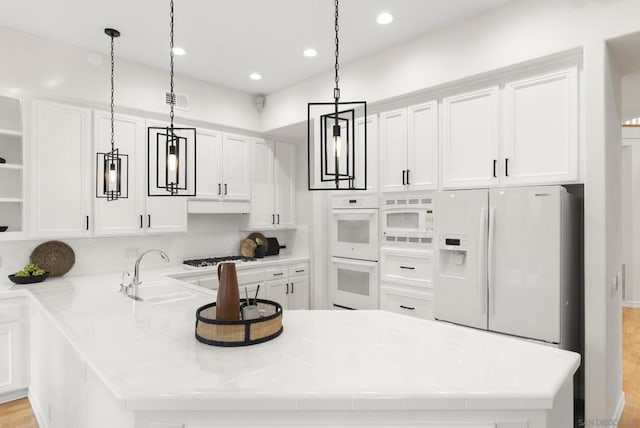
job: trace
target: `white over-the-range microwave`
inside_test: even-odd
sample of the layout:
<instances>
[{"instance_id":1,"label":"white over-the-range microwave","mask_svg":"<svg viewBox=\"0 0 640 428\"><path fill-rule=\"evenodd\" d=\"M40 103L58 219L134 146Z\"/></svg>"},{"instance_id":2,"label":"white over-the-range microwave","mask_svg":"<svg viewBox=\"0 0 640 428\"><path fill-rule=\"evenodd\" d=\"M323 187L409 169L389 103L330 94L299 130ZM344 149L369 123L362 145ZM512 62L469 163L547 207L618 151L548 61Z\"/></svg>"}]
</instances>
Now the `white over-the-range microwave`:
<instances>
[{"instance_id":1,"label":"white over-the-range microwave","mask_svg":"<svg viewBox=\"0 0 640 428\"><path fill-rule=\"evenodd\" d=\"M433 236L434 222L434 212L432 199L430 195L422 195L418 196L395 196L392 198L381 198L380 205L381 230L383 238L399 238L415 240L424 240Z\"/></svg>"}]
</instances>

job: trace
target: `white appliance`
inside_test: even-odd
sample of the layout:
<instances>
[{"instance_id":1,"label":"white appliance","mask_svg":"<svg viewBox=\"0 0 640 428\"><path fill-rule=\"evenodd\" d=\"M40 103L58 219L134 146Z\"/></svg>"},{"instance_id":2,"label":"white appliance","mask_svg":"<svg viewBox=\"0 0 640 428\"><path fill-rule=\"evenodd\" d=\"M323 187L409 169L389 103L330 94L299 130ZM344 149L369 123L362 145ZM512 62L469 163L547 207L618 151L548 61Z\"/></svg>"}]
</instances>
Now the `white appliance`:
<instances>
[{"instance_id":1,"label":"white appliance","mask_svg":"<svg viewBox=\"0 0 640 428\"><path fill-rule=\"evenodd\" d=\"M379 232L378 215L378 200L376 195L341 195L332 197L331 223L330 227L331 259L329 268L330 296L332 307L338 309L378 309L378 236Z\"/></svg>"},{"instance_id":2,"label":"white appliance","mask_svg":"<svg viewBox=\"0 0 640 428\"><path fill-rule=\"evenodd\" d=\"M382 234L386 241L395 241L387 238L430 238L433 233L433 228L434 216L431 196L419 195L408 196L389 198L383 198L380 205ZM423 243L427 243L425 239L422 239ZM420 239L412 241L420 242Z\"/></svg>"},{"instance_id":3,"label":"white appliance","mask_svg":"<svg viewBox=\"0 0 640 428\"><path fill-rule=\"evenodd\" d=\"M435 221L437 253L437 273L434 283L434 315L436 319L554 344L566 349L573 349L576 329L578 303L577 299L579 222L576 198L560 186L437 192L435 199Z\"/></svg>"}]
</instances>

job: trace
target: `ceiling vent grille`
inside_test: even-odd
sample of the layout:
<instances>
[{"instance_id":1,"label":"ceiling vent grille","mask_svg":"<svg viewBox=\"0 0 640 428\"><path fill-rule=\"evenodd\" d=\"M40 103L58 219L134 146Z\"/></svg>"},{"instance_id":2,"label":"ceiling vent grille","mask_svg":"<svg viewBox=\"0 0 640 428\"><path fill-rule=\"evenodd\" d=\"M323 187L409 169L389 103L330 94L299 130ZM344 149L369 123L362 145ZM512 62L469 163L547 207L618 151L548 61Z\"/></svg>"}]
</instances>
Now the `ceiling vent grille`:
<instances>
[{"instance_id":1,"label":"ceiling vent grille","mask_svg":"<svg viewBox=\"0 0 640 428\"><path fill-rule=\"evenodd\" d=\"M173 95L169 92L165 92L164 105L168 107L173 103L175 109L185 111L189 111L189 100L187 95L178 93L174 93Z\"/></svg>"}]
</instances>

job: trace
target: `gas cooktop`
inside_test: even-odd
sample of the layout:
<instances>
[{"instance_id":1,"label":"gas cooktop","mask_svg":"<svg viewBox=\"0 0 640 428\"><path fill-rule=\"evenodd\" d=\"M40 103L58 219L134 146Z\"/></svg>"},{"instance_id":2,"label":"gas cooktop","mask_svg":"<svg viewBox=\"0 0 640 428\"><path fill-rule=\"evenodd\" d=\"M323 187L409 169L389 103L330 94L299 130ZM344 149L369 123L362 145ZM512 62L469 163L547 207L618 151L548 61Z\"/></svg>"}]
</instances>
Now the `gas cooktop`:
<instances>
[{"instance_id":1,"label":"gas cooktop","mask_svg":"<svg viewBox=\"0 0 640 428\"><path fill-rule=\"evenodd\" d=\"M191 269L203 268L210 267L214 267L223 262L229 262L242 263L253 262L258 261L254 258L246 257L240 255L236 256L227 256L207 258L194 259L182 261L186 268Z\"/></svg>"}]
</instances>

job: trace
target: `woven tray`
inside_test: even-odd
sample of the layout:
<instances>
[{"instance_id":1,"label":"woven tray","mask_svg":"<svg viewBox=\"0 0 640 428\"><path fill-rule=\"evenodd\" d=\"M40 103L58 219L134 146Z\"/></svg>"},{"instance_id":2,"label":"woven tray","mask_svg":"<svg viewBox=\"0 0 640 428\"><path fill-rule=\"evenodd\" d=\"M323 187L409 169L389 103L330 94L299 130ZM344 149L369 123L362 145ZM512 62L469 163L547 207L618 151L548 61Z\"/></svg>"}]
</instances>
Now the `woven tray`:
<instances>
[{"instance_id":1,"label":"woven tray","mask_svg":"<svg viewBox=\"0 0 640 428\"><path fill-rule=\"evenodd\" d=\"M282 321L283 307L276 302L257 298L258 309L265 312L265 316L257 319L233 321L216 320L216 302L198 308L196 312L195 338L199 341L208 345L228 347L246 346L265 342L279 336L283 332Z\"/></svg>"}]
</instances>

